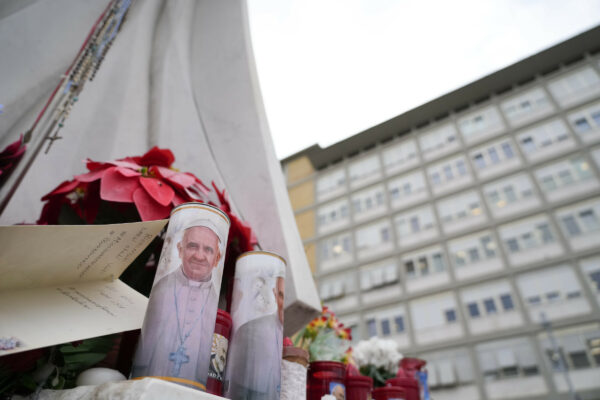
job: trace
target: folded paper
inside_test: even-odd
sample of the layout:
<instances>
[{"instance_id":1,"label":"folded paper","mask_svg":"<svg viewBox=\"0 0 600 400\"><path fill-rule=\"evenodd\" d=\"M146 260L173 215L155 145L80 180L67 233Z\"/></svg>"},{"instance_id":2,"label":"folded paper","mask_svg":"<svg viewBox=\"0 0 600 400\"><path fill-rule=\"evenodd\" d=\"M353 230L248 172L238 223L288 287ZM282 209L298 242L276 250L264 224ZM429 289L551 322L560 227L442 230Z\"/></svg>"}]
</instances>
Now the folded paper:
<instances>
[{"instance_id":1,"label":"folded paper","mask_svg":"<svg viewBox=\"0 0 600 400\"><path fill-rule=\"evenodd\" d=\"M0 338L0 356L62 343L141 328L148 299L117 279L121 274L151 242L166 224L167 220L132 223L104 225L0 226Z\"/></svg>"}]
</instances>

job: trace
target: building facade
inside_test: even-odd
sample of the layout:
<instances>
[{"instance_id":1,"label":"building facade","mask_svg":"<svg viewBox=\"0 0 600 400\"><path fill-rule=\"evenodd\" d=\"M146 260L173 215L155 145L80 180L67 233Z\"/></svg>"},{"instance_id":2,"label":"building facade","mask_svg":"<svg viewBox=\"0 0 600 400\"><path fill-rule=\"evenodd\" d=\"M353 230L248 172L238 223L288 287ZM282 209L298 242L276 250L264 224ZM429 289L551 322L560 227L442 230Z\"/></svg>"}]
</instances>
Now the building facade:
<instances>
[{"instance_id":1,"label":"building facade","mask_svg":"<svg viewBox=\"0 0 600 400\"><path fill-rule=\"evenodd\" d=\"M353 331L354 341L376 336L395 339L403 353L428 359L429 380L434 399L522 399L571 398L573 392L585 399L600 399L600 157L600 26L325 149L315 145L281 161L295 217L321 297Z\"/></svg>"}]
</instances>

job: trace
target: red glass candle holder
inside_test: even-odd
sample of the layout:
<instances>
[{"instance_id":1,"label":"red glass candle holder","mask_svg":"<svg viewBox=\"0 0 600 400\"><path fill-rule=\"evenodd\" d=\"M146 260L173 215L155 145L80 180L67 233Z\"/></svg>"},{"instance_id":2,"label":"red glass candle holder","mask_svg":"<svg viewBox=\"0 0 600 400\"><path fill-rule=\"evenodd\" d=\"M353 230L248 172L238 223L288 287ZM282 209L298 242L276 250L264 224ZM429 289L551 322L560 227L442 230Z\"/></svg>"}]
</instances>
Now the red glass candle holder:
<instances>
[{"instance_id":1,"label":"red glass candle holder","mask_svg":"<svg viewBox=\"0 0 600 400\"><path fill-rule=\"evenodd\" d=\"M346 400L367 400L371 399L371 393L373 386L373 379L369 377L363 376L346 376Z\"/></svg>"},{"instance_id":2,"label":"red glass candle holder","mask_svg":"<svg viewBox=\"0 0 600 400\"><path fill-rule=\"evenodd\" d=\"M312 361L309 365L307 384L307 400L320 400L323 395L330 394L342 399L345 398L345 368L344 363L332 361Z\"/></svg>"},{"instance_id":3,"label":"red glass candle holder","mask_svg":"<svg viewBox=\"0 0 600 400\"><path fill-rule=\"evenodd\" d=\"M406 400L406 393L404 389L400 387L390 386L384 386L386 387L381 387L373 389L372 396L373 400Z\"/></svg>"},{"instance_id":4,"label":"red glass candle holder","mask_svg":"<svg viewBox=\"0 0 600 400\"><path fill-rule=\"evenodd\" d=\"M230 338L232 324L232 320L230 314L218 308L213 339L213 347L211 351L211 366L209 369L209 375L207 379L206 391L211 394L222 396L223 392L223 375L225 367L225 362L227 355L227 349ZM221 364L216 363L219 367L215 366L213 363L213 357L224 357Z\"/></svg>"},{"instance_id":5,"label":"red glass candle holder","mask_svg":"<svg viewBox=\"0 0 600 400\"><path fill-rule=\"evenodd\" d=\"M416 379L408 377L394 377L396 378L391 378L386 381L386 386L400 387L404 389L406 394L406 400L420 400L420 393L418 381Z\"/></svg>"}]
</instances>

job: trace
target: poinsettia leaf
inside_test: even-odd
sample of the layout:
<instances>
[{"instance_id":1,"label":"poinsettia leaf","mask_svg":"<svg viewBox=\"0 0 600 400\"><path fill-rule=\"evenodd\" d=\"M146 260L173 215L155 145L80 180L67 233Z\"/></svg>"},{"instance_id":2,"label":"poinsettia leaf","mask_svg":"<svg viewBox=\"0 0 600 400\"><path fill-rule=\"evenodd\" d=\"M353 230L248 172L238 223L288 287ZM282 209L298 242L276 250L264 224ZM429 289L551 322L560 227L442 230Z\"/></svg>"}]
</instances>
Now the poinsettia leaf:
<instances>
[{"instance_id":1,"label":"poinsettia leaf","mask_svg":"<svg viewBox=\"0 0 600 400\"><path fill-rule=\"evenodd\" d=\"M58 185L54 190L42 197L42 201L48 200L51 196L66 193L68 193L75 189L79 184L79 182L75 180L71 180L73 181L65 181Z\"/></svg>"},{"instance_id":2,"label":"poinsettia leaf","mask_svg":"<svg viewBox=\"0 0 600 400\"><path fill-rule=\"evenodd\" d=\"M175 207L186 202L188 202L188 200L187 200L181 196L176 192L175 191L172 201L172 205Z\"/></svg>"},{"instance_id":3,"label":"poinsettia leaf","mask_svg":"<svg viewBox=\"0 0 600 400\"><path fill-rule=\"evenodd\" d=\"M74 177L76 181L83 182L91 182L102 178L106 170L105 169L101 169L99 170L95 170L84 174L78 175Z\"/></svg>"},{"instance_id":4,"label":"poinsettia leaf","mask_svg":"<svg viewBox=\"0 0 600 400\"><path fill-rule=\"evenodd\" d=\"M140 163L145 166L158 165L156 166L170 167L175 159L173 153L168 149L161 149L155 146L145 154L141 157Z\"/></svg>"},{"instance_id":5,"label":"poinsettia leaf","mask_svg":"<svg viewBox=\"0 0 600 400\"><path fill-rule=\"evenodd\" d=\"M111 164L115 166L129 169L133 170L137 170L141 169L142 166L137 164L137 163L131 161L121 160L113 160L115 161L110 161L109 164Z\"/></svg>"},{"instance_id":6,"label":"poinsettia leaf","mask_svg":"<svg viewBox=\"0 0 600 400\"><path fill-rule=\"evenodd\" d=\"M88 158L86 161L86 167L87 167L89 171L93 171L101 169L105 169L110 166L110 164L105 162L100 162L94 161Z\"/></svg>"},{"instance_id":7,"label":"poinsettia leaf","mask_svg":"<svg viewBox=\"0 0 600 400\"><path fill-rule=\"evenodd\" d=\"M140 187L134 191L133 198L134 202L142 220L143 221L156 220L163 219L169 216L172 207L162 205L155 201L147 192L144 188Z\"/></svg>"},{"instance_id":8,"label":"poinsettia leaf","mask_svg":"<svg viewBox=\"0 0 600 400\"><path fill-rule=\"evenodd\" d=\"M162 177L170 182L180 186L186 188L192 185L196 182L196 178L194 176L174 171L167 168L160 167L155 168Z\"/></svg>"},{"instance_id":9,"label":"poinsettia leaf","mask_svg":"<svg viewBox=\"0 0 600 400\"><path fill-rule=\"evenodd\" d=\"M101 180L100 196L102 200L121 202L133 202L133 194L140 186L138 177L126 177L117 171L116 167L107 169Z\"/></svg>"},{"instance_id":10,"label":"poinsettia leaf","mask_svg":"<svg viewBox=\"0 0 600 400\"><path fill-rule=\"evenodd\" d=\"M123 176L128 177L140 176L141 174L142 173L136 170L133 170L129 168L121 167L117 167L117 171L123 175Z\"/></svg>"},{"instance_id":11,"label":"poinsettia leaf","mask_svg":"<svg viewBox=\"0 0 600 400\"><path fill-rule=\"evenodd\" d=\"M163 182L158 179L144 177L140 177L139 180L141 185L152 198L158 203L163 206L168 206L171 202L174 196L174 190L170 186Z\"/></svg>"}]
</instances>

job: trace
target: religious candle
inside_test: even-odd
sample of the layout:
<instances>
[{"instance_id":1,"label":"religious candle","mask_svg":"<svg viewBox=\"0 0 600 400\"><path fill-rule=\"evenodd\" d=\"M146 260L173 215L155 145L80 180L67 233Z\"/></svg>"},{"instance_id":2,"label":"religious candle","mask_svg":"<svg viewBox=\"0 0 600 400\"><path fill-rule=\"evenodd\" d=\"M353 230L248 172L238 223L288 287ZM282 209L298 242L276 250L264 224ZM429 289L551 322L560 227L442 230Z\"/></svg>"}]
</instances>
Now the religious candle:
<instances>
[{"instance_id":1,"label":"religious candle","mask_svg":"<svg viewBox=\"0 0 600 400\"><path fill-rule=\"evenodd\" d=\"M256 251L244 253L237 258L234 278L231 313L233 324L233 328L225 376L227 390L225 397L234 400L253 398L276 400L280 399L281 383L281 366L283 342L283 329L285 262L281 256L269 252Z\"/></svg>"},{"instance_id":2,"label":"religious candle","mask_svg":"<svg viewBox=\"0 0 600 400\"><path fill-rule=\"evenodd\" d=\"M184 203L172 211L145 317L132 369L132 378L154 377L204 391L206 387L224 260L230 222L226 214L216 207L201 203Z\"/></svg>"}]
</instances>

